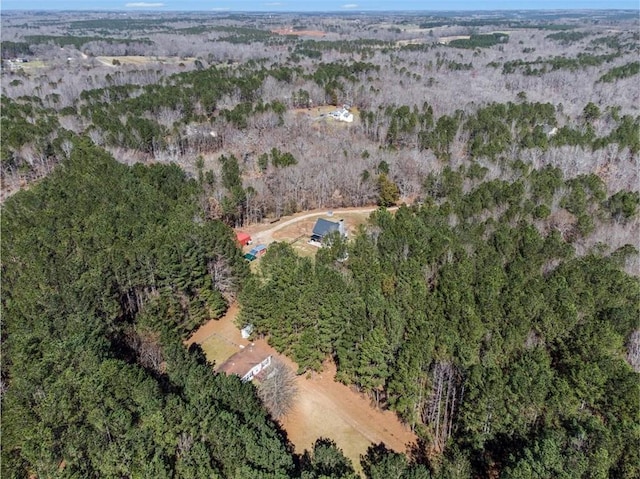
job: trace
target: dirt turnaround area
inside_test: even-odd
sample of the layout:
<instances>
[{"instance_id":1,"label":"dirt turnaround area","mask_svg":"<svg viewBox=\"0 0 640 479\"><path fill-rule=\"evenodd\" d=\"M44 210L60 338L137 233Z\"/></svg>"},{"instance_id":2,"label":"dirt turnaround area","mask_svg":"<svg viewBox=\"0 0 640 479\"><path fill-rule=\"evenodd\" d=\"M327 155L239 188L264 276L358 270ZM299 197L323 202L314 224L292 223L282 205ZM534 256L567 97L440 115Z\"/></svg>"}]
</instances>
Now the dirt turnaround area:
<instances>
[{"instance_id":1,"label":"dirt turnaround area","mask_svg":"<svg viewBox=\"0 0 640 479\"><path fill-rule=\"evenodd\" d=\"M384 442L386 446L398 452L406 452L409 445L415 443L416 437L409 429L402 424L392 412L375 409L368 398L348 387L334 381L336 369L332 362L326 361L322 372L306 374L296 377L298 392L294 408L281 422L297 452L301 453L306 449L310 449L317 438L324 437L334 440L348 458L352 460L356 469L360 470L359 458L371 444ZM200 328L185 344L199 343L216 370L231 356L251 344L248 340L242 340L239 329L233 324L238 311L237 305L233 304L226 316L218 320L211 320ZM294 371L298 369L297 365L287 357L279 354L263 339L254 341L256 349L280 359L291 366Z\"/></svg>"},{"instance_id":2,"label":"dirt turnaround area","mask_svg":"<svg viewBox=\"0 0 640 479\"><path fill-rule=\"evenodd\" d=\"M365 223L371 212L375 211L380 207L374 206L362 207L342 208L333 210L321 209L297 213L287 217L283 217L271 223L259 223L241 229L252 236L254 244L262 243L267 245L273 241L288 241L292 242L299 239L308 239L311 235L313 225L318 218L322 217L331 221L345 219L347 231L352 234L356 231L357 225ZM388 211L395 211L399 207L390 207Z\"/></svg>"}]
</instances>

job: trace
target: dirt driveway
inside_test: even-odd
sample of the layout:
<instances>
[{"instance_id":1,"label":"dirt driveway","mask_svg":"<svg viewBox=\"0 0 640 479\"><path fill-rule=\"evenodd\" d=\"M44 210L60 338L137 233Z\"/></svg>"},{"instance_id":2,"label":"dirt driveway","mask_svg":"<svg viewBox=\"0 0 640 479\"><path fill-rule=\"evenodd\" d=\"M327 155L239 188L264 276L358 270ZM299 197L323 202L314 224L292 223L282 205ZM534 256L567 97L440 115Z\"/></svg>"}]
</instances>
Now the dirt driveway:
<instances>
[{"instance_id":1,"label":"dirt driveway","mask_svg":"<svg viewBox=\"0 0 640 479\"><path fill-rule=\"evenodd\" d=\"M301 453L306 449L310 449L317 438L324 437L334 440L348 458L352 460L356 469L360 470L359 458L371 444L383 442L390 448L399 452L406 452L407 446L416 442L416 436L398 420L394 413L375 409L366 397L346 386L334 381L336 368L332 362L326 361L323 372L298 376L296 380L298 388L296 403L292 411L282 420L282 424L297 452ZM185 344L200 343L209 360L218 366L250 342L241 338L240 332L233 322L239 309L234 304L223 318L210 321L201 327ZM298 369L297 365L287 357L279 354L263 340L257 340L256 346L291 366L294 371Z\"/></svg>"},{"instance_id":2,"label":"dirt driveway","mask_svg":"<svg viewBox=\"0 0 640 479\"><path fill-rule=\"evenodd\" d=\"M325 217L331 220L335 220L343 215L349 215L368 214L380 208L376 206L370 206L362 208L343 208L331 210L331 216L328 209L320 209L308 212L300 213L293 215L288 219L283 218L275 224L264 223L252 225L242 229L244 231L248 233L252 236L254 244L268 244L274 241L283 239L274 237L274 233L286 228L290 227L296 223L307 220L312 218ZM390 207L388 211L395 211L399 207ZM311 230L307 233L310 237ZM294 239L295 237L289 238Z\"/></svg>"}]
</instances>

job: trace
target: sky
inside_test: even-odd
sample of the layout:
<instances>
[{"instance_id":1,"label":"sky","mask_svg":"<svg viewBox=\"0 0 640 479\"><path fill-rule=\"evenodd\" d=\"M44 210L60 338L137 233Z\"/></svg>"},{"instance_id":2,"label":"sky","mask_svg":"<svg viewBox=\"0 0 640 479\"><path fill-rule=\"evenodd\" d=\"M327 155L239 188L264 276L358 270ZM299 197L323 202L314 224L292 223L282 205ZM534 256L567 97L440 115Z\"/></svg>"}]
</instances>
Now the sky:
<instances>
[{"instance_id":1,"label":"sky","mask_svg":"<svg viewBox=\"0 0 640 479\"><path fill-rule=\"evenodd\" d=\"M522 9L640 9L640 0L458 0L287 0L0 0L0 10L121 10L125 11L148 10L175 11L333 11L420 10L491 10L502 9L507 10Z\"/></svg>"}]
</instances>

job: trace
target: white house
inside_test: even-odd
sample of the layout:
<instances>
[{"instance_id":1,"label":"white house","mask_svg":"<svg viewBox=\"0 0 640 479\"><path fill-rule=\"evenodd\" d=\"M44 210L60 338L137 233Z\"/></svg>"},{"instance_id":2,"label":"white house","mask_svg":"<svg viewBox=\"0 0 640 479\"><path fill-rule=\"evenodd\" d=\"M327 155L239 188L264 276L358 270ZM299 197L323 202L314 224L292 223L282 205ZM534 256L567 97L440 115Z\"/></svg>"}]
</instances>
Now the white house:
<instances>
[{"instance_id":1,"label":"white house","mask_svg":"<svg viewBox=\"0 0 640 479\"><path fill-rule=\"evenodd\" d=\"M251 381L263 371L269 368L272 362L272 356L265 347L255 343L253 343L233 355L218 368L218 372L223 372L227 374L234 374L240 377L243 382Z\"/></svg>"},{"instance_id":2,"label":"white house","mask_svg":"<svg viewBox=\"0 0 640 479\"><path fill-rule=\"evenodd\" d=\"M349 112L350 111L346 108L344 107L342 108L334 111L329 114L329 116L339 121L342 121L350 123L353 122L354 118L353 114Z\"/></svg>"},{"instance_id":3,"label":"white house","mask_svg":"<svg viewBox=\"0 0 640 479\"><path fill-rule=\"evenodd\" d=\"M252 381L254 377L258 374L264 369L268 368L271 364L272 356L269 355L262 361L254 366L240 378L243 382Z\"/></svg>"}]
</instances>

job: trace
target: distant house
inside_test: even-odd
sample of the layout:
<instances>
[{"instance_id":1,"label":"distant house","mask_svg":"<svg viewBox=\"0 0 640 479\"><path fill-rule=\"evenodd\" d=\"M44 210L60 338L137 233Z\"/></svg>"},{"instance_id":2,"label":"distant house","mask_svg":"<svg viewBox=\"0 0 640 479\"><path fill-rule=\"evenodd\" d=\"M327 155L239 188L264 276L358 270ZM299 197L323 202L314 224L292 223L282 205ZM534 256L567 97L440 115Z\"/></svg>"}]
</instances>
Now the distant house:
<instances>
[{"instance_id":1,"label":"distant house","mask_svg":"<svg viewBox=\"0 0 640 479\"><path fill-rule=\"evenodd\" d=\"M348 108L344 107L342 108L334 111L329 114L330 117L339 121L342 121L350 123L353 122L354 117L352 113L349 112Z\"/></svg>"},{"instance_id":2,"label":"distant house","mask_svg":"<svg viewBox=\"0 0 640 479\"><path fill-rule=\"evenodd\" d=\"M346 236L346 232L344 222L344 220L342 219L336 222L327 220L323 218L319 218L314 226L310 240L313 243L322 243L323 238L327 235L333 232L339 232L343 237Z\"/></svg>"},{"instance_id":3,"label":"distant house","mask_svg":"<svg viewBox=\"0 0 640 479\"><path fill-rule=\"evenodd\" d=\"M179 144L180 149L183 154L191 153L196 154L214 152L222 147L222 139L215 130L211 130L211 124L190 124L181 130Z\"/></svg>"},{"instance_id":4,"label":"distant house","mask_svg":"<svg viewBox=\"0 0 640 479\"><path fill-rule=\"evenodd\" d=\"M241 377L242 382L251 381L263 371L271 366L272 356L257 345L252 344L229 358L226 362L221 365L218 371L228 374L234 374Z\"/></svg>"},{"instance_id":5,"label":"distant house","mask_svg":"<svg viewBox=\"0 0 640 479\"><path fill-rule=\"evenodd\" d=\"M24 63L28 63L29 61L28 59L22 58L12 58L14 59L10 59L6 60L6 63L11 71L15 71L22 67L23 62Z\"/></svg>"},{"instance_id":6,"label":"distant house","mask_svg":"<svg viewBox=\"0 0 640 479\"><path fill-rule=\"evenodd\" d=\"M246 233L239 231L237 232L236 233L236 238L237 242L240 246L244 246L248 245L252 243L252 239L250 235Z\"/></svg>"}]
</instances>

